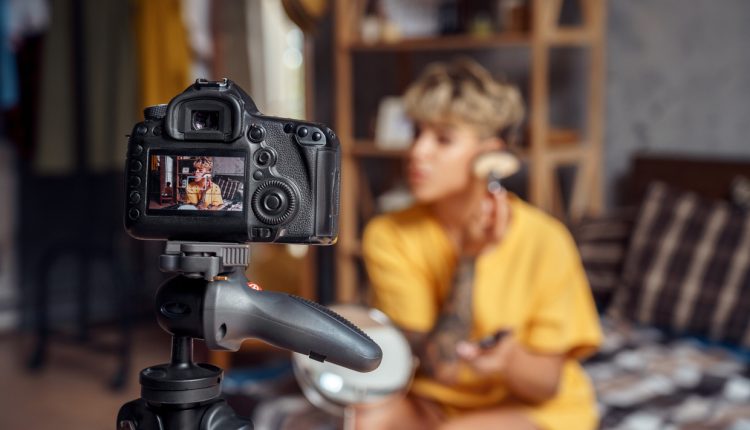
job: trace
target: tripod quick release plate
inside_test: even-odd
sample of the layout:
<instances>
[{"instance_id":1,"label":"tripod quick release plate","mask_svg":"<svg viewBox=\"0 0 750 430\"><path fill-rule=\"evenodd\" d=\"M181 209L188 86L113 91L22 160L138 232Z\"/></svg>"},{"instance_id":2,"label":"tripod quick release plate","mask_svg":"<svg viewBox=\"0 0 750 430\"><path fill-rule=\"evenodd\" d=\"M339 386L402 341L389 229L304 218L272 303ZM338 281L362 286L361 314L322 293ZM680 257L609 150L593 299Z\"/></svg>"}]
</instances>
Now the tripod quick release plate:
<instances>
[{"instance_id":1,"label":"tripod quick release plate","mask_svg":"<svg viewBox=\"0 0 750 430\"><path fill-rule=\"evenodd\" d=\"M168 241L164 253L160 257L160 270L164 272L177 273L193 278L202 277L210 282L219 274L227 271L232 267L246 267L249 263L250 253L249 244L196 242Z\"/></svg>"}]
</instances>

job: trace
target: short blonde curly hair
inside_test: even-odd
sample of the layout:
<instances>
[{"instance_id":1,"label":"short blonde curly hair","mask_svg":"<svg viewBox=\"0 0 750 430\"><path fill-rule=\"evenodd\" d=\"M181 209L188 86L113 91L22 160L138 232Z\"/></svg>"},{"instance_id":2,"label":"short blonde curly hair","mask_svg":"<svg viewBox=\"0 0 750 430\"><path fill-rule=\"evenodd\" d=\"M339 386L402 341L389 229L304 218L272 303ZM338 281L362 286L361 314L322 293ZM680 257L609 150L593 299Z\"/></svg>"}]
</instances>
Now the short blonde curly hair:
<instances>
[{"instance_id":1,"label":"short blonde curly hair","mask_svg":"<svg viewBox=\"0 0 750 430\"><path fill-rule=\"evenodd\" d=\"M196 169L199 168L203 168L209 171L209 172L212 171L213 165L213 161L208 157L200 157L194 161L193 165Z\"/></svg>"},{"instance_id":2,"label":"short blonde curly hair","mask_svg":"<svg viewBox=\"0 0 750 430\"><path fill-rule=\"evenodd\" d=\"M434 63L429 65L421 75L407 90L404 96L404 102L407 114L415 121L430 123L457 121L471 125L477 129L481 137L501 137L511 141L524 118L524 105L520 92L515 86L496 81L488 71L474 60L467 58L459 58L449 63Z\"/></svg>"}]
</instances>

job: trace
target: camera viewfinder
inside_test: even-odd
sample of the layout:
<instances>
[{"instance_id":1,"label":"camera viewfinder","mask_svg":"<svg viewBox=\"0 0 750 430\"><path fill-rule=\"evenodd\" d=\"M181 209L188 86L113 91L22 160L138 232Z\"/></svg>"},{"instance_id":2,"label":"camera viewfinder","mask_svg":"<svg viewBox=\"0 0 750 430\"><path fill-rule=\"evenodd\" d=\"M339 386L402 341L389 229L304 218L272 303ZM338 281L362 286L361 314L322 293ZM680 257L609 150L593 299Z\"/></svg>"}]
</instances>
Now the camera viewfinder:
<instances>
[{"instance_id":1,"label":"camera viewfinder","mask_svg":"<svg viewBox=\"0 0 750 430\"><path fill-rule=\"evenodd\" d=\"M219 111L198 110L192 111L192 116L191 121L192 129L197 131L206 130L218 130L219 120Z\"/></svg>"}]
</instances>

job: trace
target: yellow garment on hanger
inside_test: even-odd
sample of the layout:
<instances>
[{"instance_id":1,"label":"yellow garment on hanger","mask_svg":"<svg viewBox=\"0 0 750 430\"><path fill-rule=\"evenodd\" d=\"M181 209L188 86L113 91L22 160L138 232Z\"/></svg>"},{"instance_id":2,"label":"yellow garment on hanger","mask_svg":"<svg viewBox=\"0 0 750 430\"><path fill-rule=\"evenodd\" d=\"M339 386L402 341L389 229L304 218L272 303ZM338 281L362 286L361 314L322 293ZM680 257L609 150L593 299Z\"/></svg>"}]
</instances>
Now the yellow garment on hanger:
<instances>
[{"instance_id":1,"label":"yellow garment on hanger","mask_svg":"<svg viewBox=\"0 0 750 430\"><path fill-rule=\"evenodd\" d=\"M190 83L190 65L191 57L186 30L183 25L180 0L136 0L135 15L134 21L135 25L139 66L139 72L141 103L143 107L157 104L166 103L173 97L183 91Z\"/></svg>"}]
</instances>

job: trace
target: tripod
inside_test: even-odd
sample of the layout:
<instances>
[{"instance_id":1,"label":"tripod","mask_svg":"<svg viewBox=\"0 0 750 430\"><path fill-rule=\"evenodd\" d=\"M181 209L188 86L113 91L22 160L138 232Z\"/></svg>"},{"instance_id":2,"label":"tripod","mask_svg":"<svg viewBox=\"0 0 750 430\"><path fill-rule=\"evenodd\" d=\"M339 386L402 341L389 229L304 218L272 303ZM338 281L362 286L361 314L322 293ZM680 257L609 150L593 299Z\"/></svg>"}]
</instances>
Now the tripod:
<instances>
[{"instance_id":1,"label":"tripod","mask_svg":"<svg viewBox=\"0 0 750 430\"><path fill-rule=\"evenodd\" d=\"M237 350L245 339L255 337L277 346L306 354L313 360L327 361L360 371L371 371L378 367L383 352L366 334L342 317L315 303L292 295L256 290L249 286L243 271L249 262L249 246L245 244L190 242L167 242L165 253L160 258L160 269L178 274L163 283L156 294L157 319L161 328L172 335L171 359L169 363L149 367L140 371L141 397L122 406L117 417L117 430L175 430L179 429L222 430L249 430L254 427L249 419L238 416L220 396L223 373L217 366L193 362L193 339L203 339L209 349Z\"/></svg>"}]
</instances>

